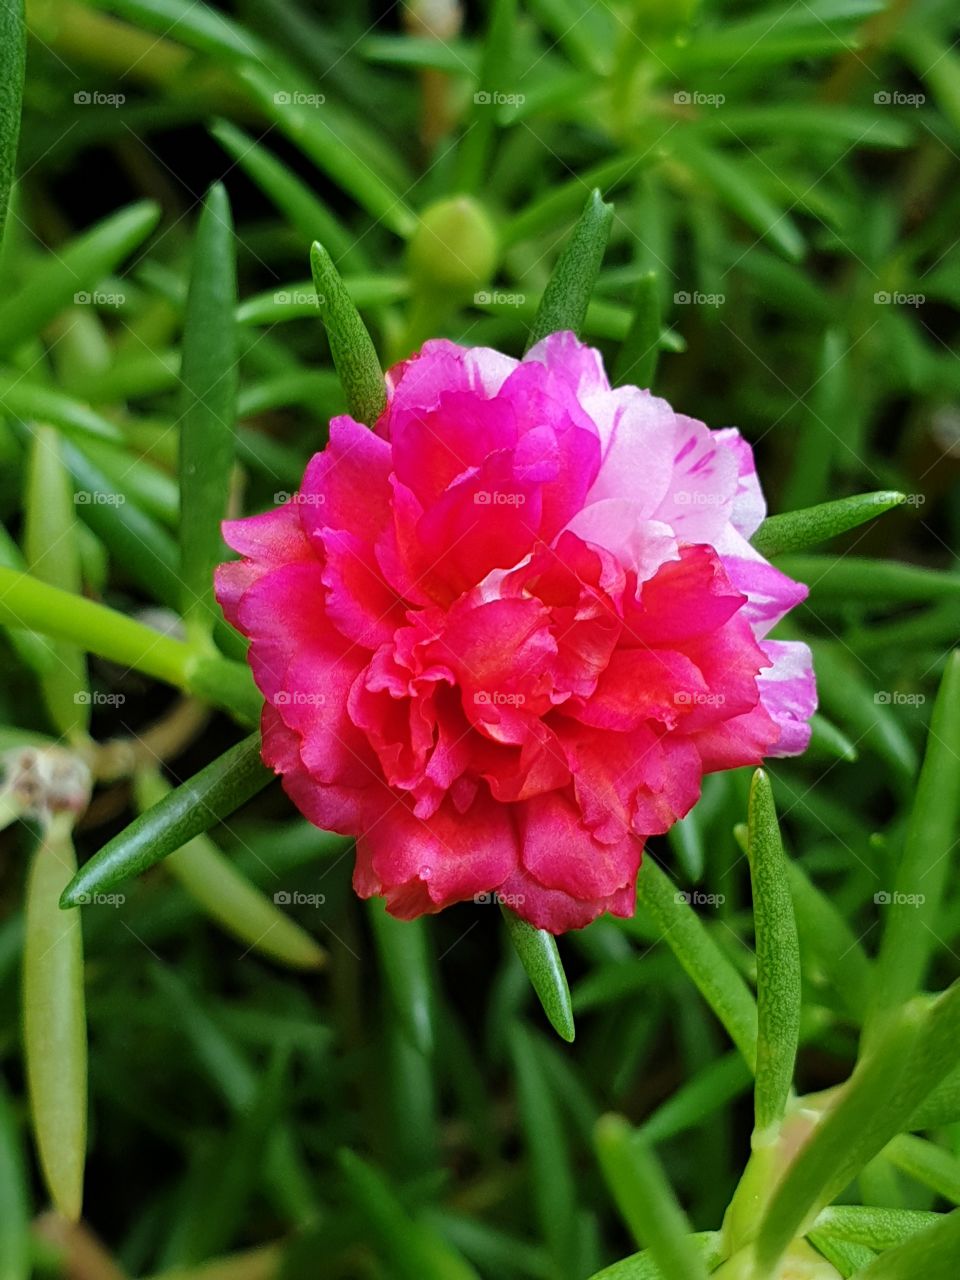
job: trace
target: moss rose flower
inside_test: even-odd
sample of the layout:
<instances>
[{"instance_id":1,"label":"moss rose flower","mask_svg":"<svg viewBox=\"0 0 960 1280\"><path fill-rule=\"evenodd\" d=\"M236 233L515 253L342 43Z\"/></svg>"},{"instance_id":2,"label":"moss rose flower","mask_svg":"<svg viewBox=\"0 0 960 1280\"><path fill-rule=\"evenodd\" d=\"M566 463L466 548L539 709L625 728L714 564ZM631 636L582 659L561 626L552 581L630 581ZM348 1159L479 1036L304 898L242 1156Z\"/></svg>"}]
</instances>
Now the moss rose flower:
<instances>
[{"instance_id":1,"label":"moss rose flower","mask_svg":"<svg viewBox=\"0 0 960 1280\"><path fill-rule=\"evenodd\" d=\"M281 508L224 525L226 540L243 558L218 569L217 594L228 619L250 639L250 663L263 695L263 755L306 818L323 828L357 836L355 887L360 896L383 895L392 914L409 918L482 894L500 893L532 924L556 932L584 926L603 911L630 915L644 837L664 832L697 801L703 774L803 751L816 699L809 652L801 643L765 640L770 629L807 591L766 562L748 543L765 510L750 448L735 429L713 431L637 387L610 388L599 354L565 332L540 342L520 363L492 350L432 341L388 374L388 405L373 431L344 416L332 420L328 445L309 462L299 494Z\"/></svg>"}]
</instances>

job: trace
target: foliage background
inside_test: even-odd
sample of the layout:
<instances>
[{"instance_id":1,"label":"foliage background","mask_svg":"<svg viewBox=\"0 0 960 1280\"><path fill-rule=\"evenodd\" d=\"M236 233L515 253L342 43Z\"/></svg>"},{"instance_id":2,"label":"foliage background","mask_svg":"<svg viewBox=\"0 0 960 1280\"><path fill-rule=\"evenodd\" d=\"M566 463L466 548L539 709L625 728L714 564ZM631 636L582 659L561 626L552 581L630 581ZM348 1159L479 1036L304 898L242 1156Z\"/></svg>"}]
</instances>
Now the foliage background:
<instances>
[{"instance_id":1,"label":"foliage background","mask_svg":"<svg viewBox=\"0 0 960 1280\"><path fill-rule=\"evenodd\" d=\"M79 233L137 199L156 201L161 219L128 253L0 353L0 511L11 541L24 547L30 426L45 419L35 392L50 387L122 429L122 448L55 421L75 487L86 490L95 471L145 519L132 542L106 507L76 505L79 585L125 613L171 604L156 566L175 543L180 328L199 204L212 181L224 180L237 229L241 404L233 509L260 510L292 488L343 400L309 293L309 241L326 242L387 362L432 332L519 353L552 264L593 185L616 204L610 243L584 331L613 363L638 296L657 300L666 330L653 386L677 408L717 426L736 422L754 444L773 512L869 490L899 488L908 502L799 561L813 592L796 625L815 644L823 709L856 750L828 745L772 771L789 856L835 915L837 948L827 955L800 921L804 1007L796 1086L804 1094L842 1083L854 1065L865 989L885 918L934 693L960 620L957 568L960 365L955 352L960 301L960 33L954 0L797 0L793 3L539 0L472 6L442 39L405 27L400 6L328 5L282 0L216 6L167 0L32 0L18 186L0 263L0 338L17 325L5 303L42 291L38 269ZM561 942L578 1018L573 1047L551 1035L495 911L467 904L401 936L376 930L350 890L350 850L303 824L275 786L223 823L214 839L267 892L323 897L287 908L330 952L323 970L293 974L222 934L162 867L125 887L125 902L84 910L91 1105L84 1228L36 1250L40 1270L82 1276L189 1274L212 1256L237 1255L217 1277L460 1275L446 1248L487 1276L585 1277L635 1248L600 1173L591 1136L598 1116L613 1109L644 1128L696 1230L716 1229L749 1154L751 1076L651 918L600 923ZM752 984L756 975L749 873L733 827L745 820L749 777L713 777L692 820L649 850L687 894L716 944ZM18 974L28 833L17 823L0 838L0 1051L17 1133L24 1113ZM942 1160L888 1148L844 1193L851 1202L931 1210L960 1203L960 1128L952 1122L931 1133ZM173 710L176 696L159 683L93 658L93 690L119 696L92 706L95 739L134 738ZM488 208L499 244L487 271L479 238L459 231L445 280L438 252L409 256L419 214L439 198L466 191ZM55 735L33 674L5 636L0 717L7 727ZM238 738L230 717L203 715L166 761L171 780L185 779ZM133 816L130 788L122 781L100 787L76 834L81 860ZM935 918L931 988L957 977L960 900L952 876ZM939 570L937 579L878 572L878 560ZM46 1201L34 1167L25 1179L33 1213ZM257 168L272 156L290 169L295 186Z\"/></svg>"}]
</instances>

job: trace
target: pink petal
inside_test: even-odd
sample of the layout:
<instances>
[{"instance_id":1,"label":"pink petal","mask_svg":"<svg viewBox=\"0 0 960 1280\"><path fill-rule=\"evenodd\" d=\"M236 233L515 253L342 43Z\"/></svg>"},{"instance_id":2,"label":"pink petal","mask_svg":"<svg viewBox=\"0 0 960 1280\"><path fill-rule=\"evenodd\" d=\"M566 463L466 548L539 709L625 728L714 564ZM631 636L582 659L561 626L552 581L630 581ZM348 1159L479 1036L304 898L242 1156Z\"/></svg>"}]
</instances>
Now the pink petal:
<instances>
[{"instance_id":1,"label":"pink petal","mask_svg":"<svg viewBox=\"0 0 960 1280\"><path fill-rule=\"evenodd\" d=\"M810 649L805 643L792 641L765 641L761 646L773 665L761 673L758 682L762 704L780 728L780 735L769 750L775 757L801 754L809 744L811 730L809 720L817 707L817 694Z\"/></svg>"}]
</instances>

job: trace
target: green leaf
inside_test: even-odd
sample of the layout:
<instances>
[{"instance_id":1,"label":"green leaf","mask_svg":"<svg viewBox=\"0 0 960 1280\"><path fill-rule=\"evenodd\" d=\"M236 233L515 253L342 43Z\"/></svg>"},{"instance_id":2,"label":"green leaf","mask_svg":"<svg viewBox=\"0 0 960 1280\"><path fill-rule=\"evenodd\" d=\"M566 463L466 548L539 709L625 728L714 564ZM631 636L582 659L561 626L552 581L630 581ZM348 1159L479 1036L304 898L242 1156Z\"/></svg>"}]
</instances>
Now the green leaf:
<instances>
[{"instance_id":1,"label":"green leaf","mask_svg":"<svg viewBox=\"0 0 960 1280\"><path fill-rule=\"evenodd\" d=\"M509 1045L516 1075L518 1104L530 1167L527 1179L542 1236L552 1257L552 1274L560 1280L573 1279L573 1261L576 1237L576 1189L570 1147L551 1086L544 1077L534 1041L523 1025L514 1022L509 1029Z\"/></svg>"},{"instance_id":2,"label":"green leaf","mask_svg":"<svg viewBox=\"0 0 960 1280\"><path fill-rule=\"evenodd\" d=\"M939 1214L915 1210L839 1205L825 1208L816 1219L815 1227L818 1232L879 1251L888 1249L912 1237L921 1230L939 1220Z\"/></svg>"},{"instance_id":3,"label":"green leaf","mask_svg":"<svg viewBox=\"0 0 960 1280\"><path fill-rule=\"evenodd\" d=\"M297 319L316 317L317 299L314 283L305 281L296 281L246 298L237 311L237 322L244 326L272 326ZM342 278L342 285L354 307L385 307L410 296L410 281L406 277L379 274Z\"/></svg>"},{"instance_id":4,"label":"green leaf","mask_svg":"<svg viewBox=\"0 0 960 1280\"><path fill-rule=\"evenodd\" d=\"M939 38L919 23L902 24L896 34L895 42L917 75L930 90L940 109L950 122L956 132L960 134L960 59L953 44Z\"/></svg>"},{"instance_id":5,"label":"green leaf","mask_svg":"<svg viewBox=\"0 0 960 1280\"><path fill-rule=\"evenodd\" d=\"M506 906L501 907L511 941L552 1027L567 1043L572 1043L575 1036L573 1011L568 984L554 935L528 924Z\"/></svg>"},{"instance_id":6,"label":"green leaf","mask_svg":"<svg viewBox=\"0 0 960 1280\"><path fill-rule=\"evenodd\" d=\"M933 1190L940 1196L956 1205L960 1205L960 1160L942 1147L912 1134L900 1134L884 1148L884 1156L892 1165Z\"/></svg>"},{"instance_id":7,"label":"green leaf","mask_svg":"<svg viewBox=\"0 0 960 1280\"><path fill-rule=\"evenodd\" d=\"M81 402L54 389L31 381L18 373L2 372L0 376L0 400L8 413L23 420L52 424L71 436L88 437L124 443L124 434L116 425Z\"/></svg>"},{"instance_id":8,"label":"green leaf","mask_svg":"<svg viewBox=\"0 0 960 1280\"><path fill-rule=\"evenodd\" d=\"M955 1280L960 1249L960 1210L954 1210L918 1233L907 1241L885 1252L859 1274L857 1280L920 1280Z\"/></svg>"},{"instance_id":9,"label":"green leaf","mask_svg":"<svg viewBox=\"0 0 960 1280\"><path fill-rule=\"evenodd\" d=\"M62 447L63 457L73 478L77 513L105 545L118 565L154 599L173 609L179 609L183 591L177 547L172 535L130 497L126 478L121 474L121 487L97 465L84 450L69 440L64 440Z\"/></svg>"},{"instance_id":10,"label":"green leaf","mask_svg":"<svg viewBox=\"0 0 960 1280\"><path fill-rule=\"evenodd\" d=\"M69 1220L78 1221L81 1210L87 1122L87 1052L81 923L79 916L67 916L58 909L58 897L77 866L68 828L62 817L54 820L33 856L26 892L26 918L23 971L24 1042L32 1121L44 1178L55 1206Z\"/></svg>"},{"instance_id":11,"label":"green leaf","mask_svg":"<svg viewBox=\"0 0 960 1280\"><path fill-rule=\"evenodd\" d=\"M627 384L645 388L652 386L659 356L661 328L658 275L650 270L642 276L637 285L630 327L621 345L614 367L613 385L618 386Z\"/></svg>"},{"instance_id":12,"label":"green leaf","mask_svg":"<svg viewBox=\"0 0 960 1280\"><path fill-rule=\"evenodd\" d=\"M386 405L386 392L384 378L372 340L327 250L315 241L311 250L311 266L321 317L325 326L332 355L347 401L348 412L358 421L373 426Z\"/></svg>"},{"instance_id":13,"label":"green leaf","mask_svg":"<svg viewBox=\"0 0 960 1280\"><path fill-rule=\"evenodd\" d=\"M82 905L93 893L106 892L159 862L233 812L269 783L273 776L260 759L260 732L241 741L149 809L100 849L73 878L61 896L61 906L67 908Z\"/></svg>"},{"instance_id":14,"label":"green leaf","mask_svg":"<svg viewBox=\"0 0 960 1280\"><path fill-rule=\"evenodd\" d=\"M192 49L231 61L245 62L250 59L271 59L271 49L240 24L232 22L209 5L198 6L190 0L90 0L94 7L112 12L163 37L171 36Z\"/></svg>"},{"instance_id":15,"label":"green leaf","mask_svg":"<svg viewBox=\"0 0 960 1280\"><path fill-rule=\"evenodd\" d=\"M0 243L2 243L11 189L13 184L19 136L26 50L26 27L23 0L0 0Z\"/></svg>"},{"instance_id":16,"label":"green leaf","mask_svg":"<svg viewBox=\"0 0 960 1280\"><path fill-rule=\"evenodd\" d=\"M901 780L912 782L917 768L917 756L912 743L890 705L889 692L871 687L864 678L864 671L873 672L853 655L833 642L816 641L812 645L817 683L822 705L848 730L858 746L867 745L886 761Z\"/></svg>"},{"instance_id":17,"label":"green leaf","mask_svg":"<svg viewBox=\"0 0 960 1280\"><path fill-rule=\"evenodd\" d=\"M811 1230L806 1238L815 1248L839 1273L841 1277L851 1278L859 1274L861 1269L874 1260L875 1252L869 1248L859 1244L845 1241L817 1230Z\"/></svg>"},{"instance_id":18,"label":"green leaf","mask_svg":"<svg viewBox=\"0 0 960 1280\"><path fill-rule=\"evenodd\" d=\"M190 635L197 639L209 637L215 618L219 616L213 597L213 569L222 557L220 524L226 512L233 458L238 378L238 357L235 328L236 282L234 237L230 208L225 188L219 182L207 193L196 234L184 323L181 380L183 387L179 437L181 609Z\"/></svg>"},{"instance_id":19,"label":"green leaf","mask_svg":"<svg viewBox=\"0 0 960 1280\"><path fill-rule=\"evenodd\" d=\"M901 1009L899 1018L887 1025L859 1063L851 1078L778 1183L759 1231L757 1254L759 1265L771 1269L802 1226L824 1208L896 1134L908 1128L921 1102L944 1080L956 1063L956 1045L960 1030L960 983L956 983L933 1002L915 1001Z\"/></svg>"},{"instance_id":20,"label":"green leaf","mask_svg":"<svg viewBox=\"0 0 960 1280\"><path fill-rule=\"evenodd\" d=\"M845 555L841 557L789 554L778 560L778 569L810 586L813 601L830 600L894 603L931 601L960 595L960 575L917 566Z\"/></svg>"},{"instance_id":21,"label":"green leaf","mask_svg":"<svg viewBox=\"0 0 960 1280\"><path fill-rule=\"evenodd\" d=\"M872 978L871 966L860 940L832 899L813 884L797 862L789 861L787 870L799 936L804 972L812 985L833 988L846 1010L857 1023L861 1022L870 997Z\"/></svg>"},{"instance_id":22,"label":"green leaf","mask_svg":"<svg viewBox=\"0 0 960 1280\"><path fill-rule=\"evenodd\" d=\"M648 1248L663 1280L705 1280L707 1273L702 1257L691 1241L690 1226L655 1156L643 1137L620 1116L607 1114L598 1121L595 1132L595 1144L602 1171L623 1218L639 1243Z\"/></svg>"},{"instance_id":23,"label":"green leaf","mask_svg":"<svg viewBox=\"0 0 960 1280\"><path fill-rule=\"evenodd\" d=\"M0 623L10 626L34 628L44 634L71 641L89 651L126 667L131 667L184 689L189 687L193 655L183 642L162 634L110 608L43 583L29 574L0 566Z\"/></svg>"},{"instance_id":24,"label":"green leaf","mask_svg":"<svg viewBox=\"0 0 960 1280\"><path fill-rule=\"evenodd\" d=\"M489 18L476 82L476 91L469 126L461 139L458 157L460 190L472 193L477 192L488 172L491 147L499 120L494 95L509 92L513 80L517 17L517 0L495 0L489 7ZM429 40L428 44L445 48L447 41ZM412 42L408 36L401 44L408 45Z\"/></svg>"},{"instance_id":25,"label":"green leaf","mask_svg":"<svg viewBox=\"0 0 960 1280\"><path fill-rule=\"evenodd\" d=\"M780 208L768 197L759 184L754 169L741 160L731 160L723 151L694 144L687 138L679 152L697 177L701 178L727 206L764 239L768 239L785 257L795 262L803 258L805 247L800 232L786 210Z\"/></svg>"},{"instance_id":26,"label":"green leaf","mask_svg":"<svg viewBox=\"0 0 960 1280\"><path fill-rule=\"evenodd\" d=\"M704 1065L692 1075L643 1122L642 1131L648 1143L655 1144L700 1125L702 1121L745 1092L752 1083L752 1075L739 1052L732 1051Z\"/></svg>"},{"instance_id":27,"label":"green leaf","mask_svg":"<svg viewBox=\"0 0 960 1280\"><path fill-rule=\"evenodd\" d=\"M856 527L905 502L905 495L895 491L878 491L820 504L806 509L767 517L751 539L753 547L767 558L805 549Z\"/></svg>"},{"instance_id":28,"label":"green leaf","mask_svg":"<svg viewBox=\"0 0 960 1280\"><path fill-rule=\"evenodd\" d=\"M590 193L582 213L556 263L549 281L543 293L526 345L526 351L552 333L570 330L579 336L585 320L587 309L609 236L613 215L613 206L604 202L597 188Z\"/></svg>"},{"instance_id":29,"label":"green leaf","mask_svg":"<svg viewBox=\"0 0 960 1280\"><path fill-rule=\"evenodd\" d=\"M32 1270L29 1202L26 1169L17 1122L4 1084L0 1079L0 1279L5 1280L28 1280Z\"/></svg>"},{"instance_id":30,"label":"green leaf","mask_svg":"<svg viewBox=\"0 0 960 1280\"><path fill-rule=\"evenodd\" d=\"M608 193L628 177L636 177L644 165L653 163L653 148L648 146L639 151L630 151L605 160L551 189L543 196L531 202L523 209L508 219L501 230L501 246L508 247L556 227L575 215L578 209L583 209L583 187L597 188Z\"/></svg>"},{"instance_id":31,"label":"green leaf","mask_svg":"<svg viewBox=\"0 0 960 1280\"><path fill-rule=\"evenodd\" d=\"M80 557L74 510L74 495L69 475L63 463L60 438L54 428L42 425L33 431L30 443L24 510L25 522L25 558L33 576L50 585L77 594L82 590ZM61 640L52 644L54 660L39 678L47 709L59 732L75 740L83 740L89 724L89 692L85 653L74 644Z\"/></svg>"},{"instance_id":32,"label":"green leaf","mask_svg":"<svg viewBox=\"0 0 960 1280\"><path fill-rule=\"evenodd\" d=\"M388 1262L387 1273L398 1280L479 1280L476 1271L428 1225L410 1217L381 1173L348 1150L340 1150L339 1160L348 1195L361 1212L384 1260Z\"/></svg>"},{"instance_id":33,"label":"green leaf","mask_svg":"<svg viewBox=\"0 0 960 1280\"><path fill-rule=\"evenodd\" d=\"M858 760L860 754L851 739L830 721L818 713L814 713L810 720L811 728L811 735L808 752L852 763Z\"/></svg>"},{"instance_id":34,"label":"green leaf","mask_svg":"<svg viewBox=\"0 0 960 1280\"><path fill-rule=\"evenodd\" d=\"M22 662L33 671L38 674L46 672L56 660L52 647L46 639L36 632L17 626L8 625L6 629L8 641ZM0 567L13 570L22 573L26 567L21 550L2 524L0 524Z\"/></svg>"},{"instance_id":35,"label":"green leaf","mask_svg":"<svg viewBox=\"0 0 960 1280\"><path fill-rule=\"evenodd\" d=\"M648 1250L624 1258L594 1274L589 1280L664 1280L663 1275ZM720 1232L699 1232L690 1236L689 1241L700 1256L708 1272L712 1272L722 1260L722 1238Z\"/></svg>"},{"instance_id":36,"label":"green leaf","mask_svg":"<svg viewBox=\"0 0 960 1280\"><path fill-rule=\"evenodd\" d=\"M91 290L146 239L158 221L161 210L151 202L144 201L130 206L109 217L46 257L28 275L19 289L0 302L0 350L10 350L36 334L72 302L77 293Z\"/></svg>"},{"instance_id":37,"label":"green leaf","mask_svg":"<svg viewBox=\"0 0 960 1280\"><path fill-rule=\"evenodd\" d=\"M801 974L799 943L782 842L769 779L763 770L755 771L749 797L748 850L754 906L757 964L757 995L758 1031L755 1098L755 1125L760 1134L780 1124L791 1089L800 1028Z\"/></svg>"},{"instance_id":38,"label":"green leaf","mask_svg":"<svg viewBox=\"0 0 960 1280\"><path fill-rule=\"evenodd\" d=\"M751 1069L755 1069L757 1050L757 1009L753 998L743 979L709 934L687 899L651 857L647 855L641 867L637 884L637 902L648 911L666 943L723 1025Z\"/></svg>"},{"instance_id":39,"label":"green leaf","mask_svg":"<svg viewBox=\"0 0 960 1280\"><path fill-rule=\"evenodd\" d=\"M875 971L874 999L867 1020L867 1038L923 985L938 941L938 919L945 889L951 877L960 803L960 651L954 651L948 659L932 714L928 743L912 806L901 858L893 886L878 886L892 898L884 908L884 934Z\"/></svg>"},{"instance_id":40,"label":"green leaf","mask_svg":"<svg viewBox=\"0 0 960 1280\"><path fill-rule=\"evenodd\" d=\"M366 125L328 101L318 110L291 102L291 90L296 91L301 86L281 82L261 67L249 65L239 73L257 103L270 120L336 184L351 195L372 217L401 237L410 236L418 220L403 198L404 186L397 189L383 175L395 176L396 167L381 141Z\"/></svg>"},{"instance_id":41,"label":"green leaf","mask_svg":"<svg viewBox=\"0 0 960 1280\"><path fill-rule=\"evenodd\" d=\"M101 471L116 493L132 503L147 516L160 522L168 528L176 528L179 520L179 489L176 480L165 470L159 468L145 458L131 455L129 447L119 448L112 443L91 439L83 441L82 451L87 459Z\"/></svg>"},{"instance_id":42,"label":"green leaf","mask_svg":"<svg viewBox=\"0 0 960 1280\"><path fill-rule=\"evenodd\" d=\"M166 858L165 867L214 921L253 950L295 969L315 969L325 964L327 953L304 929L284 913L243 875L208 837L199 834ZM142 811L160 803L173 792L157 770L148 770L138 774L135 780L135 790L138 806Z\"/></svg>"},{"instance_id":43,"label":"green leaf","mask_svg":"<svg viewBox=\"0 0 960 1280\"><path fill-rule=\"evenodd\" d=\"M210 131L237 163L286 217L306 242L321 241L344 266L362 270L367 264L367 259L354 235L340 223L303 181L269 151L228 121L218 121Z\"/></svg>"},{"instance_id":44,"label":"green leaf","mask_svg":"<svg viewBox=\"0 0 960 1280\"><path fill-rule=\"evenodd\" d=\"M370 900L368 910L386 984L397 1016L410 1042L424 1055L431 1055L436 1041L436 1013L428 945L427 920L423 918L407 921L398 920L388 914L380 900Z\"/></svg>"}]
</instances>

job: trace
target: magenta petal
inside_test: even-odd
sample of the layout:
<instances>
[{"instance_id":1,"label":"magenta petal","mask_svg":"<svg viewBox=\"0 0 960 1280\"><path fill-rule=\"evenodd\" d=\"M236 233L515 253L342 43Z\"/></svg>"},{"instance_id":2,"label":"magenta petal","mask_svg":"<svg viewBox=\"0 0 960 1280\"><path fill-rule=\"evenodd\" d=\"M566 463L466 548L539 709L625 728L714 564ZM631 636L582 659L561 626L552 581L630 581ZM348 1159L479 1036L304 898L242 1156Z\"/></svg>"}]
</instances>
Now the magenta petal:
<instances>
[{"instance_id":1,"label":"magenta petal","mask_svg":"<svg viewBox=\"0 0 960 1280\"><path fill-rule=\"evenodd\" d=\"M390 913L408 919L477 896L495 895L532 924L556 932L584 926L604 912L631 914L643 838L667 831L698 799L703 774L803 750L816 697L808 651L801 644L761 639L807 591L774 568L748 543L765 510L750 448L735 429L715 432L634 386L611 390L599 355L568 332L547 337L520 363L492 351L433 341L387 374L387 405L372 432L346 416L332 421L327 447L310 461L300 491L286 507L224 526L226 539L245 558L218 568L215 589L227 616L249 640L248 660L266 701L262 719L263 754L305 816L320 826L357 836L354 888L363 897L382 896Z\"/></svg>"},{"instance_id":2,"label":"magenta petal","mask_svg":"<svg viewBox=\"0 0 960 1280\"><path fill-rule=\"evenodd\" d=\"M348 531L365 542L373 544L390 519L390 489L391 453L389 445L364 426L346 415L331 420L329 442L324 452L315 454L308 465L297 501L303 525L309 537L316 542L325 528Z\"/></svg>"},{"instance_id":3,"label":"magenta petal","mask_svg":"<svg viewBox=\"0 0 960 1280\"><path fill-rule=\"evenodd\" d=\"M544 888L561 889L575 897L587 900L606 897L635 880L642 849L641 843L633 836L626 835L616 843L602 843L593 837L583 824L577 806L559 791L526 801L520 809L521 865Z\"/></svg>"},{"instance_id":4,"label":"magenta petal","mask_svg":"<svg viewBox=\"0 0 960 1280\"><path fill-rule=\"evenodd\" d=\"M358 840L358 866L363 865L358 891L364 896L386 896L388 911L401 917L410 914L409 902L428 900L433 910L495 890L516 868L518 859L517 839L508 809L481 795L463 816L448 803L427 820L418 820L402 802L394 805Z\"/></svg>"}]
</instances>

